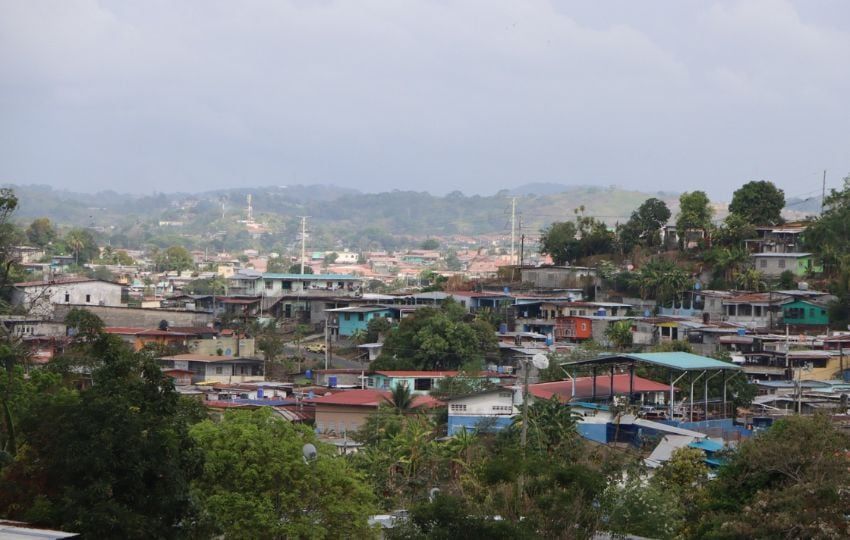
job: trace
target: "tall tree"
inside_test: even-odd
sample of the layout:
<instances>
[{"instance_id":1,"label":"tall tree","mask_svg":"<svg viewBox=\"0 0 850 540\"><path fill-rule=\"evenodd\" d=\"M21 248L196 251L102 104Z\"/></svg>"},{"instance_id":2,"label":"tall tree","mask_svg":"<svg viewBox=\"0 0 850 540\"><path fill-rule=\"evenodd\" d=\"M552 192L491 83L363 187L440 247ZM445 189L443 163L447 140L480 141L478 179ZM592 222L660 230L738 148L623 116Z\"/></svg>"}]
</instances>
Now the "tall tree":
<instances>
[{"instance_id":1,"label":"tall tree","mask_svg":"<svg viewBox=\"0 0 850 540\"><path fill-rule=\"evenodd\" d=\"M573 222L555 222L548 227L541 231L541 235L539 243L539 248L541 253L550 255L556 265L563 265L573 261L578 257L577 242L577 228Z\"/></svg>"},{"instance_id":2,"label":"tall tree","mask_svg":"<svg viewBox=\"0 0 850 540\"><path fill-rule=\"evenodd\" d=\"M696 191L692 192L685 192L680 197L680 212L675 223L680 240L680 247L684 248L688 246L686 244L687 232L690 230L698 230L702 231L705 238L710 240L709 233L713 213L708 196L702 191Z\"/></svg>"},{"instance_id":3,"label":"tall tree","mask_svg":"<svg viewBox=\"0 0 850 540\"><path fill-rule=\"evenodd\" d=\"M485 354L495 349L496 345L495 333L490 325L480 320L466 321L466 310L453 300L448 299L438 308L424 308L401 320L398 326L390 331L384 343L381 355L372 365L372 369L401 369L410 368L434 370L443 369L457 369L465 365L482 366Z\"/></svg>"},{"instance_id":4,"label":"tall tree","mask_svg":"<svg viewBox=\"0 0 850 540\"><path fill-rule=\"evenodd\" d=\"M782 223L781 212L785 205L784 191L776 187L771 181L750 181L734 192L732 200L729 206L729 211L733 214L740 216L749 223L753 225L774 225Z\"/></svg>"},{"instance_id":5,"label":"tall tree","mask_svg":"<svg viewBox=\"0 0 850 540\"><path fill-rule=\"evenodd\" d=\"M29 226L26 231L27 239L34 245L40 247L45 247L55 240L57 236L56 230L48 218L36 218Z\"/></svg>"},{"instance_id":6,"label":"tall tree","mask_svg":"<svg viewBox=\"0 0 850 540\"><path fill-rule=\"evenodd\" d=\"M40 396L40 402L21 423L20 430L26 446L0 476L0 511L10 517L48 526L66 528L90 537L107 536L129 538L171 538L179 536L190 509L189 480L197 470L199 456L188 434L186 409L169 378L164 376L154 361L144 355L132 352L127 345L112 336L100 334L91 345L101 364L92 371L93 386L78 393Z\"/></svg>"},{"instance_id":7,"label":"tall tree","mask_svg":"<svg viewBox=\"0 0 850 540\"><path fill-rule=\"evenodd\" d=\"M842 258L850 252L850 174L844 180L843 188L839 190L832 189L824 202L824 213L809 226L804 233L804 240L806 247L814 252L822 259L825 272L833 277L839 274L842 264Z\"/></svg>"},{"instance_id":8,"label":"tall tree","mask_svg":"<svg viewBox=\"0 0 850 540\"><path fill-rule=\"evenodd\" d=\"M638 209L633 212L629 220L620 230L620 239L623 246L624 252L630 252L633 247L637 245L652 247L659 245L661 241L660 231L671 217L671 213L665 202L655 198L650 198L643 202Z\"/></svg>"},{"instance_id":9,"label":"tall tree","mask_svg":"<svg viewBox=\"0 0 850 540\"><path fill-rule=\"evenodd\" d=\"M64 238L65 243L74 255L75 259L75 264L86 263L90 262L99 255L99 250L96 242L91 233L87 230L79 228L68 230Z\"/></svg>"},{"instance_id":10,"label":"tall tree","mask_svg":"<svg viewBox=\"0 0 850 540\"><path fill-rule=\"evenodd\" d=\"M194 261L190 253L184 246L173 245L158 254L155 260L157 269L164 271L179 271L188 270L194 268Z\"/></svg>"},{"instance_id":11,"label":"tall tree","mask_svg":"<svg viewBox=\"0 0 850 540\"><path fill-rule=\"evenodd\" d=\"M850 439L825 414L812 417L792 416L777 422L773 427L753 438L739 443L737 451L729 455L727 464L718 471L717 479L708 485L709 496L705 500L700 528L693 536L706 538L850 538L850 523L847 519L847 510L850 506L850 457L848 453Z\"/></svg>"},{"instance_id":12,"label":"tall tree","mask_svg":"<svg viewBox=\"0 0 850 540\"><path fill-rule=\"evenodd\" d=\"M206 459L202 473L193 481L192 491L200 506L200 522L207 537L284 539L289 538L334 538L342 531L349 537L367 537L372 533L366 520L375 510L373 496L360 476L349 467L347 461L317 442L314 434L308 427L293 424L273 416L267 407L252 411L231 411L219 422L205 421L193 427L191 433L197 444L205 449ZM307 443L318 446L318 457L306 463L301 448Z\"/></svg>"}]
</instances>

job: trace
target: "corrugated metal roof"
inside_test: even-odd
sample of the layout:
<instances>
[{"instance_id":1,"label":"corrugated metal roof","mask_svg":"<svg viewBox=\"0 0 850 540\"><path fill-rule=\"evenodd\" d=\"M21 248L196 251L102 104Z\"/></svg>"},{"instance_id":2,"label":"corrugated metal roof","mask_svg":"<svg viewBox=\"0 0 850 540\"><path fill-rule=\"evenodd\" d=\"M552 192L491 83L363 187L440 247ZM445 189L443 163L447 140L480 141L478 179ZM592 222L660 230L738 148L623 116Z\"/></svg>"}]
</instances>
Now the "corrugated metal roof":
<instances>
[{"instance_id":1,"label":"corrugated metal roof","mask_svg":"<svg viewBox=\"0 0 850 540\"><path fill-rule=\"evenodd\" d=\"M610 364L619 359L628 360L647 363L680 371L715 370L737 370L741 368L734 364L686 352L661 352L657 353L632 353L603 356L593 359L563 363L562 365Z\"/></svg>"}]
</instances>

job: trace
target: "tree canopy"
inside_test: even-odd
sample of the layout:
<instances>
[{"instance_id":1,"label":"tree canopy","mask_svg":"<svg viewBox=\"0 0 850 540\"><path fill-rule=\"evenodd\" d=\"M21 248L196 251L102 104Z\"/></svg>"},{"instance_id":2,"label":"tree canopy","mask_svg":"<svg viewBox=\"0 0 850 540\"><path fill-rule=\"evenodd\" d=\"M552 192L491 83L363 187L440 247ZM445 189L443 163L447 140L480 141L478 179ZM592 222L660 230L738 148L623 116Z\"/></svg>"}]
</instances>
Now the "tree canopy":
<instances>
[{"instance_id":1,"label":"tree canopy","mask_svg":"<svg viewBox=\"0 0 850 540\"><path fill-rule=\"evenodd\" d=\"M711 224L711 220L713 213L708 196L702 191L695 191L693 192L685 192L680 197L680 212L677 217L676 224L677 232L683 247L687 247L685 241L687 231L692 230L700 230L707 235Z\"/></svg>"},{"instance_id":2,"label":"tree canopy","mask_svg":"<svg viewBox=\"0 0 850 540\"><path fill-rule=\"evenodd\" d=\"M741 217L748 223L755 225L774 225L782 223L781 212L785 205L784 191L776 187L771 181L750 181L734 192L729 208L730 212Z\"/></svg>"},{"instance_id":3,"label":"tree canopy","mask_svg":"<svg viewBox=\"0 0 850 540\"><path fill-rule=\"evenodd\" d=\"M372 365L372 369L399 369L410 368L414 369L443 370L457 369L468 364L482 366L485 354L496 347L495 329L481 320L466 320L466 312L456 301L448 300L438 308L427 307L417 310L413 315L403 318L397 327L389 332L383 346L381 355Z\"/></svg>"},{"instance_id":4,"label":"tree canopy","mask_svg":"<svg viewBox=\"0 0 850 540\"><path fill-rule=\"evenodd\" d=\"M222 533L227 538L265 538L269 539L302 538L370 537L367 519L375 510L374 497L360 475L351 469L346 460L335 456L334 451L317 442L315 435L308 427L293 424L274 417L269 409L261 408L253 411L229 411L218 424L208 420L194 426L190 433L196 444L205 450L206 458L202 473L193 481L192 494L199 504L201 529L211 537ZM301 449L306 442L318 447L318 457L306 463Z\"/></svg>"},{"instance_id":5,"label":"tree canopy","mask_svg":"<svg viewBox=\"0 0 850 540\"><path fill-rule=\"evenodd\" d=\"M620 228L620 241L625 252L630 252L637 245L652 247L660 245L661 241L660 231L671 217L671 213L665 202L655 198L650 198L643 202L639 208L632 213L628 222Z\"/></svg>"}]
</instances>

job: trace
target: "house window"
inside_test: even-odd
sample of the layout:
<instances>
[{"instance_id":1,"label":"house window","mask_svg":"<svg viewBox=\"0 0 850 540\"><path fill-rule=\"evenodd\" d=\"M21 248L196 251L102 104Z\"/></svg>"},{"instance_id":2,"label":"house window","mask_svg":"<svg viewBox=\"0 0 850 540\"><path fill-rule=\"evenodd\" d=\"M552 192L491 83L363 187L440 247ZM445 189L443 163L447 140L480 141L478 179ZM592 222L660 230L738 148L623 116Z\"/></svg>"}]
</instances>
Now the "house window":
<instances>
[{"instance_id":1,"label":"house window","mask_svg":"<svg viewBox=\"0 0 850 540\"><path fill-rule=\"evenodd\" d=\"M767 266L767 260L765 259L761 259L759 262L760 267L762 268L766 268Z\"/></svg>"},{"instance_id":2,"label":"house window","mask_svg":"<svg viewBox=\"0 0 850 540\"><path fill-rule=\"evenodd\" d=\"M502 414L507 413L509 414L513 412L513 407L511 406L499 405L493 405L492 408L492 412L496 413L500 413Z\"/></svg>"},{"instance_id":3,"label":"house window","mask_svg":"<svg viewBox=\"0 0 850 540\"><path fill-rule=\"evenodd\" d=\"M271 281L265 281L265 289L269 290L273 289L273 282Z\"/></svg>"},{"instance_id":4,"label":"house window","mask_svg":"<svg viewBox=\"0 0 850 540\"><path fill-rule=\"evenodd\" d=\"M350 319L350 313L345 313L344 316L344 320L349 321Z\"/></svg>"},{"instance_id":5,"label":"house window","mask_svg":"<svg viewBox=\"0 0 850 540\"><path fill-rule=\"evenodd\" d=\"M91 295L89 294L87 294L85 298L85 302L88 303L90 303L91 299Z\"/></svg>"},{"instance_id":6,"label":"house window","mask_svg":"<svg viewBox=\"0 0 850 540\"><path fill-rule=\"evenodd\" d=\"M64 296L64 301L65 303L69 303L70 301L70 295L67 291Z\"/></svg>"},{"instance_id":7,"label":"house window","mask_svg":"<svg viewBox=\"0 0 850 540\"><path fill-rule=\"evenodd\" d=\"M364 321L364 314L362 313L358 313L358 321Z\"/></svg>"},{"instance_id":8,"label":"house window","mask_svg":"<svg viewBox=\"0 0 850 540\"><path fill-rule=\"evenodd\" d=\"M809 316L810 318L814 318L816 316L815 313L815 308L809 308Z\"/></svg>"},{"instance_id":9,"label":"house window","mask_svg":"<svg viewBox=\"0 0 850 540\"><path fill-rule=\"evenodd\" d=\"M428 378L418 378L414 380L414 390L426 391L432 389L432 379Z\"/></svg>"},{"instance_id":10,"label":"house window","mask_svg":"<svg viewBox=\"0 0 850 540\"><path fill-rule=\"evenodd\" d=\"M467 408L467 404L451 404L450 407L450 411L453 412L466 412Z\"/></svg>"},{"instance_id":11,"label":"house window","mask_svg":"<svg viewBox=\"0 0 850 540\"><path fill-rule=\"evenodd\" d=\"M219 375L223 374L223 367L217 367L215 368L215 372L218 376Z\"/></svg>"},{"instance_id":12,"label":"house window","mask_svg":"<svg viewBox=\"0 0 850 540\"><path fill-rule=\"evenodd\" d=\"M780 268L784 268L786 267L786 263L785 259L779 259L778 262L778 267Z\"/></svg>"}]
</instances>

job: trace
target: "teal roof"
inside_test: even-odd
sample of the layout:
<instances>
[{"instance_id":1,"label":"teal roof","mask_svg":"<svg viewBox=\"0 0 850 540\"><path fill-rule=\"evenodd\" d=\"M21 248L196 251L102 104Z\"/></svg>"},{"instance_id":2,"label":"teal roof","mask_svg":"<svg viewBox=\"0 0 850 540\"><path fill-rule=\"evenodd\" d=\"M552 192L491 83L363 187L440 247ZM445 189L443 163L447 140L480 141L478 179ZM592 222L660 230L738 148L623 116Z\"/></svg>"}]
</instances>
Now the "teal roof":
<instances>
[{"instance_id":1,"label":"teal roof","mask_svg":"<svg viewBox=\"0 0 850 540\"><path fill-rule=\"evenodd\" d=\"M630 353L604 356L593 359L574 362L567 362L561 365L612 364L618 359L642 362L680 371L725 370L740 370L740 367L732 363L690 353L680 352L660 352L658 353Z\"/></svg>"},{"instance_id":2,"label":"teal roof","mask_svg":"<svg viewBox=\"0 0 850 540\"><path fill-rule=\"evenodd\" d=\"M723 444L717 442L709 439L704 439L696 441L689 444L690 447L714 453L723 450L724 447Z\"/></svg>"},{"instance_id":3,"label":"teal roof","mask_svg":"<svg viewBox=\"0 0 850 540\"><path fill-rule=\"evenodd\" d=\"M356 280L361 279L357 276L348 274L305 274L283 273L265 273L261 276L265 279L278 279L301 280L319 280L324 281L347 280Z\"/></svg>"}]
</instances>

